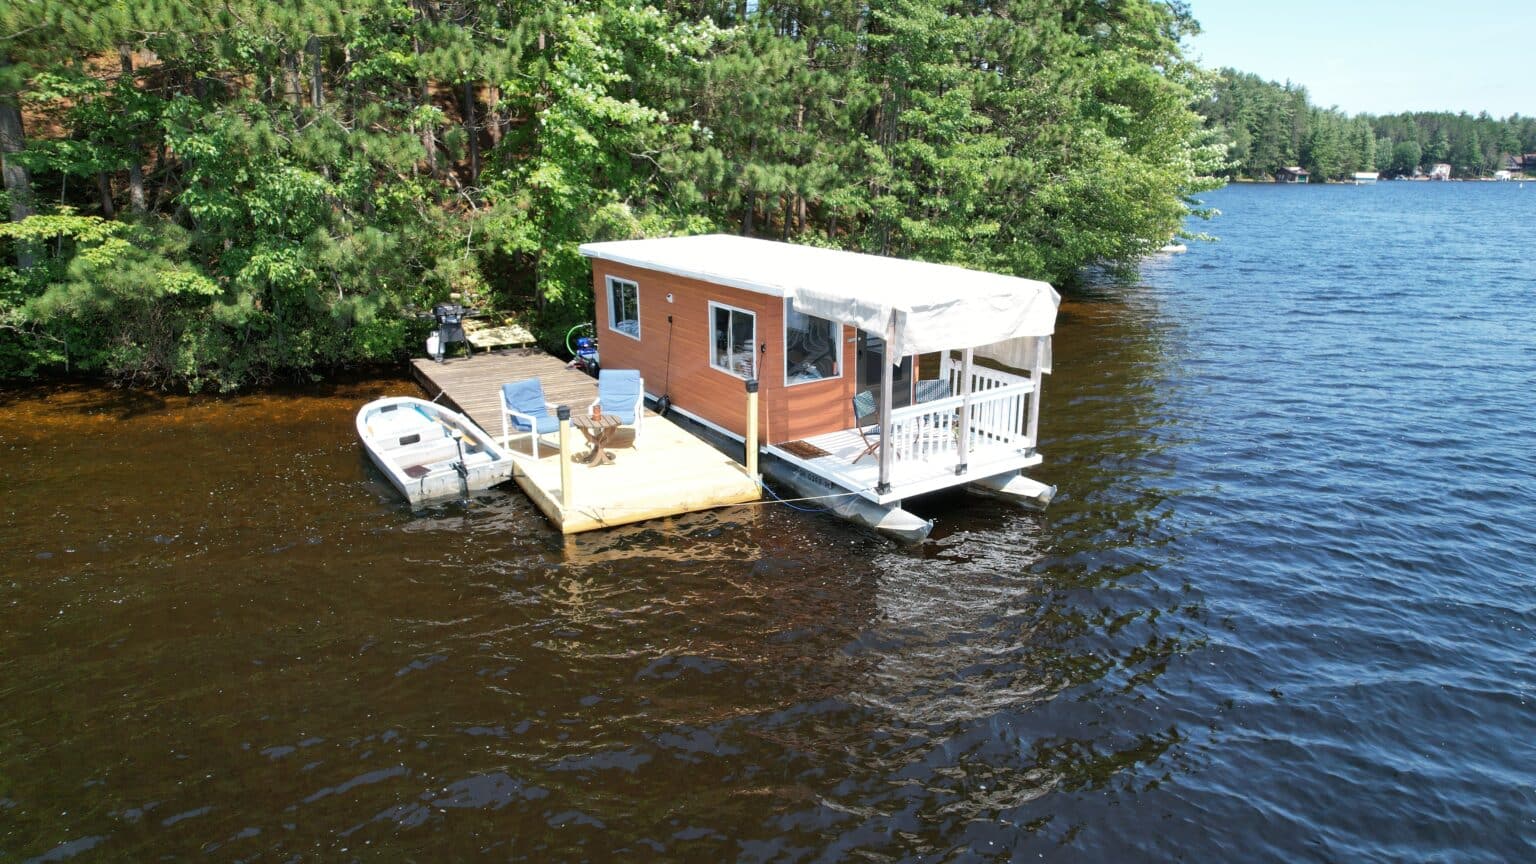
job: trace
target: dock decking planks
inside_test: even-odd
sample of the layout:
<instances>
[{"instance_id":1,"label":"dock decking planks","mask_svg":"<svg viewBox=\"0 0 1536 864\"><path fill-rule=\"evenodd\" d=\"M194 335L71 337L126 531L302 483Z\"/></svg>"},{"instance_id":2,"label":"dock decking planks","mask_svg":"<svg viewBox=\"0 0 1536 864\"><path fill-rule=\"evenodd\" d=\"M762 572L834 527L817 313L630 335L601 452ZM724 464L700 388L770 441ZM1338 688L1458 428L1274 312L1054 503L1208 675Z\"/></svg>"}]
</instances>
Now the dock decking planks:
<instances>
[{"instance_id":1,"label":"dock decking planks","mask_svg":"<svg viewBox=\"0 0 1536 864\"><path fill-rule=\"evenodd\" d=\"M533 459L524 436L512 443L517 464L516 481L564 534L759 500L758 486L739 464L655 413L646 411L638 449L626 432L614 440L615 464L596 467L572 464L572 504L568 511L561 506L559 449L540 446L541 459ZM596 381L537 348L512 348L452 358L443 363L421 357L412 361L412 374L433 399L439 396L499 440L501 432L499 386L512 381L538 376L550 405L568 405L574 414L584 412L597 395ZM587 447L579 431L571 430L572 451L583 452Z\"/></svg>"},{"instance_id":2,"label":"dock decking planks","mask_svg":"<svg viewBox=\"0 0 1536 864\"><path fill-rule=\"evenodd\" d=\"M413 375L433 399L446 390L446 400L487 432L499 436L501 431L499 389L502 384L533 377L540 378L548 402L552 405L568 405L574 413L584 412L597 395L596 380L583 373L567 366L561 361L537 348L509 348L488 352L480 351L469 357L453 357L440 364L429 358L416 358L411 361Z\"/></svg>"}]
</instances>

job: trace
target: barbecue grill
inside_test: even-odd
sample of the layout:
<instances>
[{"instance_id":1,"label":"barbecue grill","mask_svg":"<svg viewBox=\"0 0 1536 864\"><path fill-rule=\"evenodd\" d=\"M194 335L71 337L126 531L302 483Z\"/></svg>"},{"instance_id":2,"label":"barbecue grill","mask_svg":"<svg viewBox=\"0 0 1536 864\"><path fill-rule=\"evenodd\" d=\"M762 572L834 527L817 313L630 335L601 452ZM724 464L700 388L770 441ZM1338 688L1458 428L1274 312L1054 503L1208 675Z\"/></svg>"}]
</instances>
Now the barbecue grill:
<instances>
[{"instance_id":1,"label":"barbecue grill","mask_svg":"<svg viewBox=\"0 0 1536 864\"><path fill-rule=\"evenodd\" d=\"M466 337L462 323L468 311L459 303L442 303L433 307L433 315L438 327L436 345L434 350L435 358L440 363L444 361L444 356L450 344L456 342L463 342L472 354L472 349Z\"/></svg>"}]
</instances>

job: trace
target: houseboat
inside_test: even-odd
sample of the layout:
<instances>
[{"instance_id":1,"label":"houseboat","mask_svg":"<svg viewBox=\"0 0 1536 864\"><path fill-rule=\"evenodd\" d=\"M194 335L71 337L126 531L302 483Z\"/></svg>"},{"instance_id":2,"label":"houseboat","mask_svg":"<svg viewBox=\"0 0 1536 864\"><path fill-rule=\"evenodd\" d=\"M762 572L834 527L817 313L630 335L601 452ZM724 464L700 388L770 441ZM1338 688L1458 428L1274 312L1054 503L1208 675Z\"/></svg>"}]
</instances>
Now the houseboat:
<instances>
[{"instance_id":1,"label":"houseboat","mask_svg":"<svg viewBox=\"0 0 1536 864\"><path fill-rule=\"evenodd\" d=\"M1373 185L1377 183L1380 176L1379 172L1353 172L1352 177L1352 183L1355 185Z\"/></svg>"},{"instance_id":2,"label":"houseboat","mask_svg":"<svg viewBox=\"0 0 1536 864\"><path fill-rule=\"evenodd\" d=\"M1060 295L1043 282L948 266L726 235L586 243L579 252L592 260L596 315L603 367L640 369L648 397L721 439L745 443L751 405L762 405L755 418L763 472L803 496L818 498L837 514L903 540L922 539L932 524L902 508L904 499L958 486L1044 506L1056 490L1021 474L1042 461L1037 446L1043 378L1051 369L1051 341ZM758 400L743 400L744 388L758 387Z\"/></svg>"}]
</instances>

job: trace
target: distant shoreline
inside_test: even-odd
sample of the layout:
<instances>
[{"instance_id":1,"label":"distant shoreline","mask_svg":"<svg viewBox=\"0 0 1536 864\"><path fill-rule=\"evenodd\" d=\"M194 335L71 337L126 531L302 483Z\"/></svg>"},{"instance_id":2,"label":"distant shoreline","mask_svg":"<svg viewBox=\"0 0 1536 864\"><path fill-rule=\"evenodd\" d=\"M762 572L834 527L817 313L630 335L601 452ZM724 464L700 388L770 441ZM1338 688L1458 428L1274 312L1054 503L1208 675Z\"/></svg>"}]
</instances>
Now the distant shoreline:
<instances>
[{"instance_id":1,"label":"distant shoreline","mask_svg":"<svg viewBox=\"0 0 1536 864\"><path fill-rule=\"evenodd\" d=\"M1429 184L1440 183L1487 183L1491 184L1522 183L1528 180L1536 181L1536 178L1518 176L1507 179L1499 179L1491 177L1465 178L1453 178L1442 180L1436 180L1429 178L1380 178L1376 183L1389 183L1404 182ZM1351 180L1335 180L1313 181L1306 183L1281 183L1271 180L1248 178L1234 178L1224 181L1230 185L1281 185L1285 186L1364 185L1375 185L1373 184L1358 184Z\"/></svg>"}]
</instances>

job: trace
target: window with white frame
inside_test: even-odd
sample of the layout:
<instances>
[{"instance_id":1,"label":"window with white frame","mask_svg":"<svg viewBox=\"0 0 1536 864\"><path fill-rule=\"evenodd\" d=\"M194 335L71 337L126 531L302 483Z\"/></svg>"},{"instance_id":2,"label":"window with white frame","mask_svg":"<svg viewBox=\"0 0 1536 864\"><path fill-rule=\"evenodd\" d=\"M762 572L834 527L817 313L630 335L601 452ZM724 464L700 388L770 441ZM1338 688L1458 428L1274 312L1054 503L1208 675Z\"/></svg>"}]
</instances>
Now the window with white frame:
<instances>
[{"instance_id":1,"label":"window with white frame","mask_svg":"<svg viewBox=\"0 0 1536 864\"><path fill-rule=\"evenodd\" d=\"M792 301L785 300L785 380L787 385L836 378L841 375L840 357L841 351L841 327L832 321L800 312L792 309Z\"/></svg>"},{"instance_id":2,"label":"window with white frame","mask_svg":"<svg viewBox=\"0 0 1536 864\"><path fill-rule=\"evenodd\" d=\"M754 313L712 302L709 306L711 324L711 367L745 379L755 378L756 337Z\"/></svg>"},{"instance_id":3,"label":"window with white frame","mask_svg":"<svg viewBox=\"0 0 1536 864\"><path fill-rule=\"evenodd\" d=\"M609 276L607 280L609 319L608 323L611 330L637 339L641 338L637 283L615 277Z\"/></svg>"}]
</instances>

